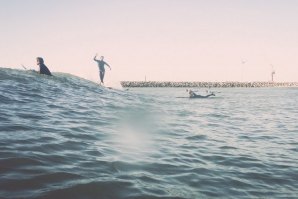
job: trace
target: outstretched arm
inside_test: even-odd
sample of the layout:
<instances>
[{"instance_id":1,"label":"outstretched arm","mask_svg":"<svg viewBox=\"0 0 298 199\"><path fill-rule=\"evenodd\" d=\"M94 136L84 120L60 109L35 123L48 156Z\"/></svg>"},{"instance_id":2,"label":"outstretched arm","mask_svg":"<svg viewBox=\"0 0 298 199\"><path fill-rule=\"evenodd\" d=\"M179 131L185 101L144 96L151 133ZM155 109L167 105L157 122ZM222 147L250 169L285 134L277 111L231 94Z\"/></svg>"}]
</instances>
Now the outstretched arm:
<instances>
[{"instance_id":1,"label":"outstretched arm","mask_svg":"<svg viewBox=\"0 0 298 199\"><path fill-rule=\"evenodd\" d=\"M111 71L111 68L109 64L105 62L105 63L110 69Z\"/></svg>"}]
</instances>

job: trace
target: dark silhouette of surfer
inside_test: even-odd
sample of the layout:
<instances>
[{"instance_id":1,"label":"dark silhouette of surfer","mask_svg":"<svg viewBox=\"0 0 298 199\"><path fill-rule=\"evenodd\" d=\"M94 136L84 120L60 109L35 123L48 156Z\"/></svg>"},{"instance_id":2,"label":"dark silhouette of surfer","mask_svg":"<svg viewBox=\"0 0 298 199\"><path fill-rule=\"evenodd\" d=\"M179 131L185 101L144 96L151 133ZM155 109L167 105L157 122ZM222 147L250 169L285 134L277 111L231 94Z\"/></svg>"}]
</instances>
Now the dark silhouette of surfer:
<instances>
[{"instance_id":1,"label":"dark silhouette of surfer","mask_svg":"<svg viewBox=\"0 0 298 199\"><path fill-rule=\"evenodd\" d=\"M186 89L186 90L189 94L189 98L207 98L211 96L215 96L215 94L213 93L206 95L205 96L196 94L195 92L189 89Z\"/></svg>"},{"instance_id":2,"label":"dark silhouette of surfer","mask_svg":"<svg viewBox=\"0 0 298 199\"><path fill-rule=\"evenodd\" d=\"M37 59L37 65L39 65L40 69L39 73L42 74L43 74L47 75L52 76L51 72L50 71L44 63L44 62L43 58L39 57L35 58Z\"/></svg>"},{"instance_id":3,"label":"dark silhouette of surfer","mask_svg":"<svg viewBox=\"0 0 298 199\"><path fill-rule=\"evenodd\" d=\"M101 60L96 59L97 55L98 54L96 54L93 60L97 62L99 69L99 74L101 83L104 84L104 83L103 79L104 81L105 71L105 65L109 67L111 71L111 68L108 63L107 64L104 60L103 62L104 57L102 55L100 59Z\"/></svg>"}]
</instances>

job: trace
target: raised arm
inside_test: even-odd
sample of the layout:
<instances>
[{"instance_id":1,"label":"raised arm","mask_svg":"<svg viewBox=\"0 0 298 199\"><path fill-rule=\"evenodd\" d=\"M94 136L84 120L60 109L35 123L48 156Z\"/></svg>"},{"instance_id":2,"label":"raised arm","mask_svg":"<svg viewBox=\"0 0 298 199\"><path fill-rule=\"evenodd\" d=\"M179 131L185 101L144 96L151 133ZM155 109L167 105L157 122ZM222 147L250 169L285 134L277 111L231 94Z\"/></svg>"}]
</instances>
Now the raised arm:
<instances>
[{"instance_id":1,"label":"raised arm","mask_svg":"<svg viewBox=\"0 0 298 199\"><path fill-rule=\"evenodd\" d=\"M97 55L97 54L96 54L93 59L95 61L99 61L96 59Z\"/></svg>"}]
</instances>

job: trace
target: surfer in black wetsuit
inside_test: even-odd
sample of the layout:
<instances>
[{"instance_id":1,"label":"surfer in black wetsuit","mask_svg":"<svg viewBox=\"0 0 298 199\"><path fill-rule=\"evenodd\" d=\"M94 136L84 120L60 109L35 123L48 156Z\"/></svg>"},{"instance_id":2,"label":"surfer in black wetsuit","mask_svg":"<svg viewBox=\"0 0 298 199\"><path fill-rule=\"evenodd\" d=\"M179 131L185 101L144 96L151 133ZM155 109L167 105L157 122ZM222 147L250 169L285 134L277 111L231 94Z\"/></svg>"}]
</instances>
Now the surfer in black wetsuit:
<instances>
[{"instance_id":1,"label":"surfer in black wetsuit","mask_svg":"<svg viewBox=\"0 0 298 199\"><path fill-rule=\"evenodd\" d=\"M213 93L209 94L205 96L199 95L197 94L193 91L189 89L186 89L186 90L189 94L189 98L207 98L211 96L215 96L215 94Z\"/></svg>"},{"instance_id":2,"label":"surfer in black wetsuit","mask_svg":"<svg viewBox=\"0 0 298 199\"><path fill-rule=\"evenodd\" d=\"M97 55L98 54L96 54L93 60L97 62L99 69L99 74L101 83L104 84L103 79L104 81L105 71L105 65L107 65L110 69L111 71L111 66L110 68L109 64L102 60L104 59L104 58L102 55L100 60L98 60L96 59Z\"/></svg>"},{"instance_id":3,"label":"surfer in black wetsuit","mask_svg":"<svg viewBox=\"0 0 298 199\"><path fill-rule=\"evenodd\" d=\"M44 62L43 58L39 57L37 57L37 65L39 65L40 69L39 73L41 74L45 74L46 75L52 76L51 72L50 71L44 63Z\"/></svg>"}]
</instances>

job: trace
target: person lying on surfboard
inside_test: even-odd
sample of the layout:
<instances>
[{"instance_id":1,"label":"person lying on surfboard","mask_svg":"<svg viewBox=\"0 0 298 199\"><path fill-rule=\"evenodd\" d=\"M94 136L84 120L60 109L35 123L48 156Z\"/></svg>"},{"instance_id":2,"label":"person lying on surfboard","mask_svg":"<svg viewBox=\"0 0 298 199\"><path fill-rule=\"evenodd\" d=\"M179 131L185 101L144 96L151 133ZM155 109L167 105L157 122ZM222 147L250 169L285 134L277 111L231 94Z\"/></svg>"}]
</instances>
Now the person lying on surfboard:
<instances>
[{"instance_id":1,"label":"person lying on surfboard","mask_svg":"<svg viewBox=\"0 0 298 199\"><path fill-rule=\"evenodd\" d=\"M215 96L215 94L213 93L209 94L205 96L199 95L195 93L195 92L190 89L186 89L186 92L190 93L189 94L189 98L206 98L211 96Z\"/></svg>"},{"instance_id":2,"label":"person lying on surfboard","mask_svg":"<svg viewBox=\"0 0 298 199\"><path fill-rule=\"evenodd\" d=\"M97 62L99 69L99 74L101 83L104 84L104 83L103 79L104 81L105 71L105 65L109 67L111 71L111 68L109 64L102 60L105 58L102 56L101 56L100 60L96 59L97 55L97 53L94 58L92 59Z\"/></svg>"},{"instance_id":3,"label":"person lying on surfboard","mask_svg":"<svg viewBox=\"0 0 298 199\"><path fill-rule=\"evenodd\" d=\"M44 62L43 58L39 57L35 58L37 59L37 66L38 64L40 69L39 73L42 74L43 74L47 75L52 76L51 72L50 71L44 63Z\"/></svg>"}]
</instances>

